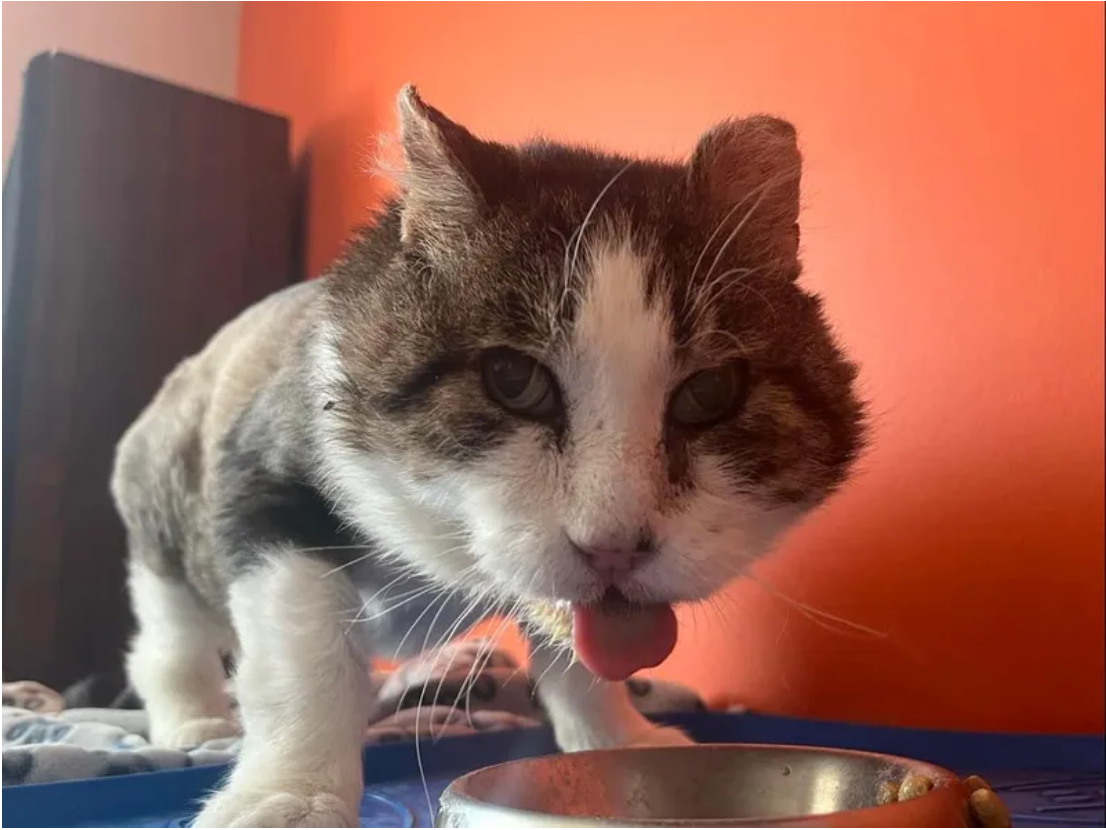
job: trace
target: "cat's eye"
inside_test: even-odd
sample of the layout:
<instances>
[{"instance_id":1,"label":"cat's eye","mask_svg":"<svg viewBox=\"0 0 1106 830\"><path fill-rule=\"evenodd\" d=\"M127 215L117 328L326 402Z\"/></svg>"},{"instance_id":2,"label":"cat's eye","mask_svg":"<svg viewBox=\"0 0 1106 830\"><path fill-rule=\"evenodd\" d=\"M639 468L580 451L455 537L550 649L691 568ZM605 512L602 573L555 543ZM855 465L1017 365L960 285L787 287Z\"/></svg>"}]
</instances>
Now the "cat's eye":
<instances>
[{"instance_id":1,"label":"cat's eye","mask_svg":"<svg viewBox=\"0 0 1106 830\"><path fill-rule=\"evenodd\" d=\"M669 413L672 420L685 426L709 426L735 414L743 399L746 385L746 372L744 364L728 364L698 372L683 382L671 399Z\"/></svg>"},{"instance_id":2,"label":"cat's eye","mask_svg":"<svg viewBox=\"0 0 1106 830\"><path fill-rule=\"evenodd\" d=\"M521 416L541 419L554 415L558 406L556 385L550 370L533 358L509 348L496 348L485 352L482 357L481 370L484 386L490 398L509 411Z\"/></svg>"}]
</instances>

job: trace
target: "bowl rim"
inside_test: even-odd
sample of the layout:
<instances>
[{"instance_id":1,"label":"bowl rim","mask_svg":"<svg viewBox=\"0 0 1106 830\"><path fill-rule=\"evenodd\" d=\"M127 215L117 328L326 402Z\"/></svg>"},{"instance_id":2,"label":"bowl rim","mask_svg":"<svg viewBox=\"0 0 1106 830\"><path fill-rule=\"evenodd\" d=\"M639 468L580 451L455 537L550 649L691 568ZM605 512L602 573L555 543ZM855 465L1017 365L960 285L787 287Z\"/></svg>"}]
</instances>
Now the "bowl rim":
<instances>
[{"instance_id":1,"label":"bowl rim","mask_svg":"<svg viewBox=\"0 0 1106 830\"><path fill-rule=\"evenodd\" d=\"M485 812L497 819L514 818L522 825L536 827L666 827L825 826L828 817L848 818L847 827L889 827L922 809L935 815L943 813L951 817L954 810L961 820L958 824L944 826L968 826L968 789L958 775L932 763L884 753L831 747L790 744L743 743L701 743L687 746L638 747L601 749L570 753L558 753L503 762L472 771L452 781L440 797L438 815L459 809L468 815ZM766 818L744 817L697 819L662 818L636 819L561 815L498 805L472 796L468 791L475 780L503 768L545 763L561 758L623 755L627 753L680 753L705 749L716 751L740 750L811 753L870 760L898 767L909 773L925 775L933 782L933 788L925 794L913 799L854 809Z\"/></svg>"}]
</instances>

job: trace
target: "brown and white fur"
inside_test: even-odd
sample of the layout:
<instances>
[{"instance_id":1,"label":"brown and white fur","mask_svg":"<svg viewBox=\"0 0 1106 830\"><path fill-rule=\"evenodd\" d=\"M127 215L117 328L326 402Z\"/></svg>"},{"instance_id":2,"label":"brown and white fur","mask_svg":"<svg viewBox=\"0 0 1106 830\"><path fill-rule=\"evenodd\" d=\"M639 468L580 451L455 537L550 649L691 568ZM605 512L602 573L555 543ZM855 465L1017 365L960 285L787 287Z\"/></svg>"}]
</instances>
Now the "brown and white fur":
<instances>
[{"instance_id":1,"label":"brown and white fur","mask_svg":"<svg viewBox=\"0 0 1106 830\"><path fill-rule=\"evenodd\" d=\"M323 279L285 290L248 310L177 368L119 445L112 489L130 541L130 592L139 625L128 660L130 677L149 709L153 742L179 746L238 731L225 696L221 653L233 653L244 742L238 765L198 818L201 826L355 826L370 655L422 648L493 610L508 610L550 633L550 610L599 600L610 583L580 550L645 545L648 555L617 587L629 601L673 603L707 598L768 550L778 535L842 483L862 443L862 408L853 393L854 370L835 345L816 298L798 287L799 154L793 127L769 116L728 121L705 134L687 164L631 159L548 143L509 147L478 139L407 90L398 99L406 171L402 190ZM652 726L632 708L622 683L598 682L554 637L533 638L539 693L564 750L684 741L682 734ZM556 412L546 419L516 417L487 394L479 367L489 351L506 347L540 361L556 383ZM695 429L672 421L672 398L689 377L718 365L740 366L740 401L725 418Z\"/></svg>"}]
</instances>

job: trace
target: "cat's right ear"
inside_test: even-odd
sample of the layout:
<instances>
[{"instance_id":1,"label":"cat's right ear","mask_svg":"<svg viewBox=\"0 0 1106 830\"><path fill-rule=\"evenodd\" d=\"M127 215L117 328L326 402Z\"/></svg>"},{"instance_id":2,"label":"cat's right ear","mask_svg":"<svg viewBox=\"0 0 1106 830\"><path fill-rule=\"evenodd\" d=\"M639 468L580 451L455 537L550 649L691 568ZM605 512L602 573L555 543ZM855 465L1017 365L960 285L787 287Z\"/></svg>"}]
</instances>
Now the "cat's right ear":
<instances>
[{"instance_id":1,"label":"cat's right ear","mask_svg":"<svg viewBox=\"0 0 1106 830\"><path fill-rule=\"evenodd\" d=\"M508 161L506 148L481 140L422 100L413 86L409 85L401 90L397 101L402 146L406 167L401 217L401 233L405 243L423 237L440 241L468 231L493 207L493 183Z\"/></svg>"},{"instance_id":2,"label":"cat's right ear","mask_svg":"<svg viewBox=\"0 0 1106 830\"><path fill-rule=\"evenodd\" d=\"M720 123L701 138L689 164L689 182L696 195L706 203L710 225L740 230L740 245L773 261L788 263L795 262L798 256L801 160L795 127L787 121L769 116L752 116Z\"/></svg>"}]
</instances>

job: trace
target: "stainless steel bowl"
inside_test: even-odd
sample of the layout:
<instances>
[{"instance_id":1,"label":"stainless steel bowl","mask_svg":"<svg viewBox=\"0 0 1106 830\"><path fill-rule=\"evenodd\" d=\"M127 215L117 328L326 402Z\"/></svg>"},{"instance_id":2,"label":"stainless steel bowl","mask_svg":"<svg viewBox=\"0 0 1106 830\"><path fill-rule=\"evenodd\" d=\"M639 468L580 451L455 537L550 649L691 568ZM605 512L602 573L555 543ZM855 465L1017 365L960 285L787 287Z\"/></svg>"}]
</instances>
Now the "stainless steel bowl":
<instances>
[{"instance_id":1,"label":"stainless steel bowl","mask_svg":"<svg viewBox=\"0 0 1106 830\"><path fill-rule=\"evenodd\" d=\"M808 747L721 744L699 746L616 750L556 755L502 764L477 771L455 780L443 795L436 825L443 827L727 827L738 826L967 827L967 788L955 774L928 764L885 755ZM915 799L879 806L880 785L900 782L908 775L922 775L933 781L933 790Z\"/></svg>"}]
</instances>

